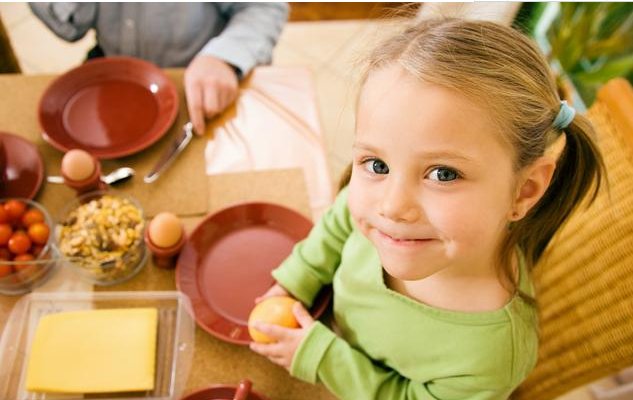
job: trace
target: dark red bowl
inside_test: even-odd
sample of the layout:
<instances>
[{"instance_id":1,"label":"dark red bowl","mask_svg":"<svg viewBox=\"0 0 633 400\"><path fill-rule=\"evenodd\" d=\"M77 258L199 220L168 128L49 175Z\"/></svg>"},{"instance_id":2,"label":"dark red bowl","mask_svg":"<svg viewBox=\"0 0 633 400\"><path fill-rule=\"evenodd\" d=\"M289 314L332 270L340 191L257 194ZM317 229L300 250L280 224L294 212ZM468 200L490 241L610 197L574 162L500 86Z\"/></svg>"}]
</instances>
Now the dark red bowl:
<instances>
[{"instance_id":1,"label":"dark red bowl","mask_svg":"<svg viewBox=\"0 0 633 400\"><path fill-rule=\"evenodd\" d=\"M35 144L19 136L10 133L0 132L0 163L4 163L4 168L0 169L0 198L9 198L20 197L33 199L38 192L43 181L44 173L44 166L42 158Z\"/></svg>"},{"instance_id":2,"label":"dark red bowl","mask_svg":"<svg viewBox=\"0 0 633 400\"><path fill-rule=\"evenodd\" d=\"M181 400L214 400L219 399L223 400L225 399L232 400L238 386L224 385L214 385L209 387L195 391L186 396L182 397ZM268 400L267 398L251 390L246 400Z\"/></svg>"}]
</instances>

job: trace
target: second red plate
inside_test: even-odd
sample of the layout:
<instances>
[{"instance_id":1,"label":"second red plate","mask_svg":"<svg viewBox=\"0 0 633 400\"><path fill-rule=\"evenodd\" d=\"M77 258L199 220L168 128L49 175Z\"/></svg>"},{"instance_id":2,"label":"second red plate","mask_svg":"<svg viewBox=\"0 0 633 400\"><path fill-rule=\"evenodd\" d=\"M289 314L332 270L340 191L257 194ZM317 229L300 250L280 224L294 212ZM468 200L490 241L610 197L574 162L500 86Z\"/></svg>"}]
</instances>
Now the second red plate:
<instances>
[{"instance_id":1,"label":"second red plate","mask_svg":"<svg viewBox=\"0 0 633 400\"><path fill-rule=\"evenodd\" d=\"M130 155L146 148L162 137L174 122L178 109L178 95L174 83L155 65L139 59L128 57L107 57L90 61L69 71L58 78L47 88L40 101L39 108L39 119L44 139L56 148L62 151L78 148L85 150L99 158L108 159Z\"/></svg>"},{"instance_id":2,"label":"second red plate","mask_svg":"<svg viewBox=\"0 0 633 400\"><path fill-rule=\"evenodd\" d=\"M281 206L267 203L248 203L231 207L209 216L193 231L181 252L177 262L176 279L178 289L188 295L191 300L198 325L211 334L228 342L245 345L251 341L247 325L248 317L255 304L254 300L274 284L271 272L290 254L295 243L306 237L313 224L299 213ZM310 311L315 318L321 315L327 306L331 293L326 290L319 295Z\"/></svg>"}]
</instances>

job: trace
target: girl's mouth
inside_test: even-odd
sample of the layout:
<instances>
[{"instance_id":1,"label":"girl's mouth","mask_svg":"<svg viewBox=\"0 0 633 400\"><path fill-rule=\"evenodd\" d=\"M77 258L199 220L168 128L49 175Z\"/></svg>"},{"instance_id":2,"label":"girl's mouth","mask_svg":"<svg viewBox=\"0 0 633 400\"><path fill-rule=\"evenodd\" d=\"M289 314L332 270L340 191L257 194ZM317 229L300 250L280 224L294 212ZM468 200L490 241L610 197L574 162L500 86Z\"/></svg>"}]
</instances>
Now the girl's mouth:
<instances>
[{"instance_id":1,"label":"girl's mouth","mask_svg":"<svg viewBox=\"0 0 633 400\"><path fill-rule=\"evenodd\" d=\"M376 229L379 239L388 244L395 246L413 247L423 245L434 240L430 238L416 238L394 237L377 229Z\"/></svg>"}]
</instances>

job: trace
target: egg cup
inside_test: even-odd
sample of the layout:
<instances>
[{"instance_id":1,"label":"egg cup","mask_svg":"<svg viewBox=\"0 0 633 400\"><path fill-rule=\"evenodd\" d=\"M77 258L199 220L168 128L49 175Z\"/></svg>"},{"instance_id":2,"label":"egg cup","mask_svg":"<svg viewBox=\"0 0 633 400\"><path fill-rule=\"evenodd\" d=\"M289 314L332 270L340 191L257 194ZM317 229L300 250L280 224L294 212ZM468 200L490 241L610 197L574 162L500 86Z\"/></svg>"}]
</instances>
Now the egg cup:
<instances>
[{"instance_id":1,"label":"egg cup","mask_svg":"<svg viewBox=\"0 0 633 400\"><path fill-rule=\"evenodd\" d=\"M146 246L152 254L152 258L155 265L160 268L166 269L170 269L174 268L179 254L186 241L186 235L183 227L181 237L177 243L169 247L160 247L156 245L150 240L149 229L146 229L144 233L144 239Z\"/></svg>"},{"instance_id":2,"label":"egg cup","mask_svg":"<svg viewBox=\"0 0 633 400\"><path fill-rule=\"evenodd\" d=\"M67 175L62 169L61 173L63 177L65 184L76 191L78 196L90 192L96 191L103 190L107 189L107 185L101 180L101 167L100 163L97 159L93 157L94 163L94 170L92 174L87 178L79 181L70 179Z\"/></svg>"}]
</instances>

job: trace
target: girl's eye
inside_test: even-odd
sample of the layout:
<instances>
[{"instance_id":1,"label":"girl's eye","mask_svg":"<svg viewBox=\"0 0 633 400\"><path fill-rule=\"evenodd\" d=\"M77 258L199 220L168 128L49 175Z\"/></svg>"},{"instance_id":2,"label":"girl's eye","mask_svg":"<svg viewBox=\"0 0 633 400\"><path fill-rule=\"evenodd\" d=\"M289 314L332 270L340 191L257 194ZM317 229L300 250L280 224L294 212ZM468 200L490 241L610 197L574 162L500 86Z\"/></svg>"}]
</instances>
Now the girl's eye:
<instances>
[{"instance_id":1,"label":"girl's eye","mask_svg":"<svg viewBox=\"0 0 633 400\"><path fill-rule=\"evenodd\" d=\"M443 182L447 182L455 180L459 178L460 176L458 172L452 169L443 167L439 167L432 170L428 175L429 179L438 181Z\"/></svg>"},{"instance_id":2,"label":"girl's eye","mask_svg":"<svg viewBox=\"0 0 633 400\"><path fill-rule=\"evenodd\" d=\"M388 174L389 172L389 168L386 163L379 159L370 159L364 162L365 168L368 172L376 174Z\"/></svg>"}]
</instances>

